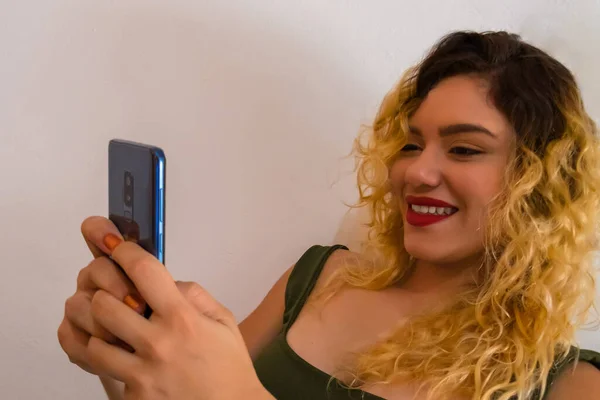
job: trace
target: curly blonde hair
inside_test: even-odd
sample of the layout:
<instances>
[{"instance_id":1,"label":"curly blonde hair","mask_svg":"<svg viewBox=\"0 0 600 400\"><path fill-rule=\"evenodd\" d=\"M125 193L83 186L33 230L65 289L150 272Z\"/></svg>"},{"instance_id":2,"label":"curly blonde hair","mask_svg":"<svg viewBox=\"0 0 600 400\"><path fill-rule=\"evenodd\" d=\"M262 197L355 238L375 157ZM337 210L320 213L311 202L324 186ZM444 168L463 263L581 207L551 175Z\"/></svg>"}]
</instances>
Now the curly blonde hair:
<instances>
[{"instance_id":1,"label":"curly blonde hair","mask_svg":"<svg viewBox=\"0 0 600 400\"><path fill-rule=\"evenodd\" d=\"M516 131L516 155L507 168L503 188L490 206L485 238L485 259L480 269L480 283L467 291L446 308L418 316L396 330L392 335L355 356L349 370L356 379L350 386L358 388L371 383L417 382L427 390L428 399L442 399L459 394L475 399L526 399L535 393L545 393L547 376L554 362L565 358L572 348L576 330L586 322L594 305L595 277L591 257L597 246L596 236L600 203L600 155L596 126L585 110L576 81L568 69L545 52L525 42L517 35L504 32L460 32L450 33L440 40L419 64L409 69L396 86L385 97L372 126L356 139L353 151L357 155L358 206L370 208L371 221L364 253L373 255L373 263L350 263L337 271L324 290L332 293L344 285L378 291L397 283L412 269L412 259L403 246L403 222L391 190L388 173L407 137L408 120L431 89L448 77L465 74L485 78L490 86L489 95L497 109L505 115Z\"/></svg>"}]
</instances>

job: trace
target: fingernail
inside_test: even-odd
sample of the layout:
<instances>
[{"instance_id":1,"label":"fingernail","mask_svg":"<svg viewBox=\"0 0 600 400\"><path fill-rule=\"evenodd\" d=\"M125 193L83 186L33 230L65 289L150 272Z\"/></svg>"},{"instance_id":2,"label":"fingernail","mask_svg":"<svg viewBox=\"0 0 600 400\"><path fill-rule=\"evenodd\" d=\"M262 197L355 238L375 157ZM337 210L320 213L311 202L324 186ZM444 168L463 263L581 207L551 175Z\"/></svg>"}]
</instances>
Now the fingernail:
<instances>
[{"instance_id":1,"label":"fingernail","mask_svg":"<svg viewBox=\"0 0 600 400\"><path fill-rule=\"evenodd\" d=\"M140 301L136 300L133 296L129 295L128 295L123 299L124 303L134 310L139 313L143 312L143 308Z\"/></svg>"},{"instance_id":2,"label":"fingernail","mask_svg":"<svg viewBox=\"0 0 600 400\"><path fill-rule=\"evenodd\" d=\"M107 248L112 252L122 241L120 238L113 234L109 233L104 237L103 241Z\"/></svg>"}]
</instances>

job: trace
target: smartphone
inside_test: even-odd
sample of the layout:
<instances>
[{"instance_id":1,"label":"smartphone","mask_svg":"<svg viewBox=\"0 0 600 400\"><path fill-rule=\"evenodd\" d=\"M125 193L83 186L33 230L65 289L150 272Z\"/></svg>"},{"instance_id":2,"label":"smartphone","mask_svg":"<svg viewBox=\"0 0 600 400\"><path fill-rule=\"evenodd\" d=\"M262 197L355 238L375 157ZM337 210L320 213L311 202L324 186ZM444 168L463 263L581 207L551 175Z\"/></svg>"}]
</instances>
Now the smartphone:
<instances>
[{"instance_id":1,"label":"smartphone","mask_svg":"<svg viewBox=\"0 0 600 400\"><path fill-rule=\"evenodd\" d=\"M165 215L166 193L166 159L164 151L160 147L118 139L114 139L109 141L108 152L108 198L109 218L116 226L126 240L134 241L164 264L165 260ZM148 318L151 312L148 306L146 316Z\"/></svg>"}]
</instances>

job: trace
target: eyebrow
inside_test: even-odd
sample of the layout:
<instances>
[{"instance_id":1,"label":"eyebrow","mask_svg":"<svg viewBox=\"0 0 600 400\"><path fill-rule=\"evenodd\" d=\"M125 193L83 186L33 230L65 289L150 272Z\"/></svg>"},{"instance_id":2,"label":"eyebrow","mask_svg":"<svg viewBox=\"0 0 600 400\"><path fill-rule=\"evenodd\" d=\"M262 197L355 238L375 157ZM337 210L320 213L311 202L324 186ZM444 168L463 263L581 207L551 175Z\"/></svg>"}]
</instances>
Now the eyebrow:
<instances>
[{"instance_id":1,"label":"eyebrow","mask_svg":"<svg viewBox=\"0 0 600 400\"><path fill-rule=\"evenodd\" d=\"M487 135L493 138L497 138L497 136L483 126L477 124L463 123L459 123L440 127L439 132L440 136L448 136L463 133L482 133ZM414 126L409 126L410 132L417 135L422 136L422 133L420 129Z\"/></svg>"}]
</instances>

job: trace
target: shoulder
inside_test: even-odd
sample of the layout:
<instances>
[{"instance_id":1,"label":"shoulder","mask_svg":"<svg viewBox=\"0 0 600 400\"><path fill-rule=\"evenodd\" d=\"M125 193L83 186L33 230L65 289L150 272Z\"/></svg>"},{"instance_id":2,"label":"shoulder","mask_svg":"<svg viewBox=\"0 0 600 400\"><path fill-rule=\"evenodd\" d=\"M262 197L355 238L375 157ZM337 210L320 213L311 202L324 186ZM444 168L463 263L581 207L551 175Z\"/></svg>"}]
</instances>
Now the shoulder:
<instances>
[{"instance_id":1,"label":"shoulder","mask_svg":"<svg viewBox=\"0 0 600 400\"><path fill-rule=\"evenodd\" d=\"M350 264L356 264L360 262L361 258L360 254L351 251L345 248L336 248L327 259L320 274L316 283L316 289L326 284L332 276L336 274L341 269Z\"/></svg>"},{"instance_id":2,"label":"shoulder","mask_svg":"<svg viewBox=\"0 0 600 400\"><path fill-rule=\"evenodd\" d=\"M544 399L549 400L567 400L571 399L584 400L591 400L600 398L600 368L587 361L581 361L571 364L563 370L556 378L548 390L548 396Z\"/></svg>"},{"instance_id":3,"label":"shoulder","mask_svg":"<svg viewBox=\"0 0 600 400\"><path fill-rule=\"evenodd\" d=\"M244 319L239 323L238 327L247 347L252 359L259 355L265 346L269 344L278 333L282 326L282 317L284 313L284 296L288 280L294 267L292 264L280 277L274 284L256 308Z\"/></svg>"},{"instance_id":4,"label":"shoulder","mask_svg":"<svg viewBox=\"0 0 600 400\"><path fill-rule=\"evenodd\" d=\"M350 251L334 246L325 246L315 245L306 250L296 263L286 269L257 307L238 325L253 360L265 348L282 329L286 310L291 311L291 307L295 297L301 296L310 284L311 268L314 268L314 263L322 254L327 254L327 258L316 284L320 285L322 280L333 274L340 266L345 264L346 260L354 257Z\"/></svg>"},{"instance_id":5,"label":"shoulder","mask_svg":"<svg viewBox=\"0 0 600 400\"><path fill-rule=\"evenodd\" d=\"M288 279L288 287L286 291L286 300L292 302L302 299L306 296L313 298L313 294L321 290L339 270L350 263L356 263L360 256L356 253L349 251L346 246L337 244L333 245L315 245L309 248L300 258L295 265Z\"/></svg>"},{"instance_id":6,"label":"shoulder","mask_svg":"<svg viewBox=\"0 0 600 400\"><path fill-rule=\"evenodd\" d=\"M310 246L301 256L297 261L288 279L292 280L299 276L312 275L320 281L329 277L335 273L340 267L357 258L359 254L349 251L346 246L338 244L330 245L319 245Z\"/></svg>"}]
</instances>

